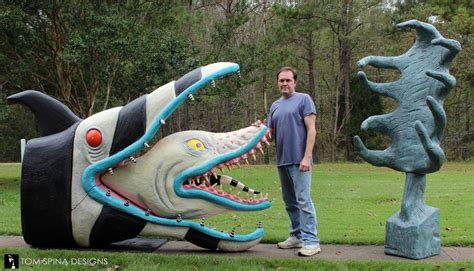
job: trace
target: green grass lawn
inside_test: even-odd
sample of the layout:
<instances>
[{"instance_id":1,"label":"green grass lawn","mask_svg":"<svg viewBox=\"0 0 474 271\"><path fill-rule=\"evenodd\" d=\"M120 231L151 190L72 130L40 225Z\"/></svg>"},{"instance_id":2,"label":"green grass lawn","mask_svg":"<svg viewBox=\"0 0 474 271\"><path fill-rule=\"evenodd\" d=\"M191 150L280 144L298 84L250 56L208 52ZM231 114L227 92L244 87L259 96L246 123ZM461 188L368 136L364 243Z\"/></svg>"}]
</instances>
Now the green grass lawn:
<instances>
[{"instance_id":1,"label":"green grass lawn","mask_svg":"<svg viewBox=\"0 0 474 271\"><path fill-rule=\"evenodd\" d=\"M400 208L405 175L389 169L377 168L367 164L341 163L315 165L313 174L312 193L317 211L319 226L319 234L322 243L361 244L383 244L385 235L385 221ZM474 262L453 262L435 263L411 261L345 261L311 260L298 258L292 259L274 259L214 256L166 256L153 253L140 253L83 251L58 249L52 250L25 248L0 248L0 255L7 253L19 254L21 258L40 259L65 259L70 263L77 258L94 259L107 259L107 264L98 264L93 266L75 265L21 265L22 269L30 268L44 270L89 270L93 269L112 270L353 270L474 270ZM428 204L441 209L441 237L443 246L474 246L474 163L451 162L444 165L440 172L428 175L425 200ZM275 166L253 166L232 170L226 173L254 188L270 195L273 206L265 211L244 213L226 213L205 220L208 226L230 231L233 226L237 226L237 232L244 234L253 231L257 221L262 221L266 232L262 242L273 243L287 238L289 223L280 194L280 187ZM20 166L16 164L0 164L0 235L21 235L20 206Z\"/></svg>"},{"instance_id":2,"label":"green grass lawn","mask_svg":"<svg viewBox=\"0 0 474 271\"><path fill-rule=\"evenodd\" d=\"M335 261L303 258L281 259L271 259L255 257L250 258L242 257L213 256L173 255L159 255L155 253L98 252L91 251L34 249L0 248L0 254L18 254L20 258L20 270L26 269L43 270L132 270L194 270L231 270L235 271L266 270L277 270L281 271L288 270L359 270L363 271L376 270L474 270L474 262L446 262L442 263L409 261L353 261L347 260ZM37 264L43 259L44 264ZM88 263L92 265L84 265Z\"/></svg>"},{"instance_id":3,"label":"green grass lawn","mask_svg":"<svg viewBox=\"0 0 474 271\"><path fill-rule=\"evenodd\" d=\"M399 210L405 181L405 174L384 168L377 168L367 164L343 163L318 164L314 168L312 187L313 200L317 211L319 235L322 243L341 244L383 244L385 235L385 223L388 218ZM424 199L428 205L439 208L441 213L441 237L443 246L474 246L474 163L447 162L439 172L427 175L427 186ZM266 210L258 212L238 212L226 213L206 219L207 226L230 232L233 226L237 226L237 233L245 234L254 230L257 220L262 222L266 232L262 242L275 243L287 237L289 223L280 194L280 187L275 166L253 165L225 172L226 173L254 188L270 195L273 206ZM0 164L0 235L21 235L21 230L19 194L20 188L20 166L16 164Z\"/></svg>"},{"instance_id":4,"label":"green grass lawn","mask_svg":"<svg viewBox=\"0 0 474 271\"><path fill-rule=\"evenodd\" d=\"M20 174L21 170L19 164L0 163L0 235L21 235L20 199Z\"/></svg>"},{"instance_id":5,"label":"green grass lawn","mask_svg":"<svg viewBox=\"0 0 474 271\"><path fill-rule=\"evenodd\" d=\"M317 211L319 235L322 243L365 244L372 244L383 245L385 236L385 221L400 209L405 180L405 174L385 168L377 168L367 164L341 163L315 165L312 184L312 196ZM466 246L474 245L474 163L446 163L440 172L428 175L425 196L425 202L431 206L440 208L441 218L441 237L443 245ZM287 237L289 223L280 194L280 186L275 168L271 166L252 166L231 172L234 177L270 194L273 205L270 209L264 211L245 214L241 213L230 213L208 219L209 222L223 225L225 229L230 230L234 224L233 218L237 217L242 232L252 231L255 221L261 220L266 229L266 233L263 242L275 243Z\"/></svg>"}]
</instances>

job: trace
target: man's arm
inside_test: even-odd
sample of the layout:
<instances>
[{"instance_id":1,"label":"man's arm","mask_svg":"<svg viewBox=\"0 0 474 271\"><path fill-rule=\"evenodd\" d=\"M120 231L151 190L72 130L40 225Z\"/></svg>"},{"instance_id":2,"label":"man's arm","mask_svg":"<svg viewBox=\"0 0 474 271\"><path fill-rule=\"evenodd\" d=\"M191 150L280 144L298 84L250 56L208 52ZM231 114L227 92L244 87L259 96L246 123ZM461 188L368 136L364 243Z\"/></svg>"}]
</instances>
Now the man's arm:
<instances>
[{"instance_id":1,"label":"man's arm","mask_svg":"<svg viewBox=\"0 0 474 271\"><path fill-rule=\"evenodd\" d=\"M316 130L316 115L314 114L310 114L304 118L304 122L306 127L307 133L307 137L304 157L300 163L299 170L302 171L308 171L311 169L312 159L312 153L314 146L316 138L317 131Z\"/></svg>"}]
</instances>

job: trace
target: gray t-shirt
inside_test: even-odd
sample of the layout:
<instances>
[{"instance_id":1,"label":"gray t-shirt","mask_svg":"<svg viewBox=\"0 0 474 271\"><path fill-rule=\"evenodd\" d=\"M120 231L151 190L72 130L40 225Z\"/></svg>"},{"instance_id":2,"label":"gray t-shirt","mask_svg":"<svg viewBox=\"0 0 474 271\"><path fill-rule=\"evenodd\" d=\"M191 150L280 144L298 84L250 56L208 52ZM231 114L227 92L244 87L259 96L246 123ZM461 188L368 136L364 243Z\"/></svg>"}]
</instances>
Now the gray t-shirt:
<instances>
[{"instance_id":1,"label":"gray t-shirt","mask_svg":"<svg viewBox=\"0 0 474 271\"><path fill-rule=\"evenodd\" d=\"M277 156L277 166L283 166L296 164L300 163L304 156L306 146L307 134L306 126L303 119L310 114L316 114L316 107L313 101L309 95L304 93L295 92L293 95L286 99L281 98L273 103L267 117L267 123L268 127L273 128L275 137Z\"/></svg>"}]
</instances>

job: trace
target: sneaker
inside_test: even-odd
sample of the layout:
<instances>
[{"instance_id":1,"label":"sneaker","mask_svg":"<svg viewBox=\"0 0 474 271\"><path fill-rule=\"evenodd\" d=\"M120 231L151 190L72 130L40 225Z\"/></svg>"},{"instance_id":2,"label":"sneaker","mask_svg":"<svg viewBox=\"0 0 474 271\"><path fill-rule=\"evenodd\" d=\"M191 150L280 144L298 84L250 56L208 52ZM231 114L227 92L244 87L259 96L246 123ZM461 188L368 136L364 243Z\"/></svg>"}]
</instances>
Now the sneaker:
<instances>
[{"instance_id":1,"label":"sneaker","mask_svg":"<svg viewBox=\"0 0 474 271\"><path fill-rule=\"evenodd\" d=\"M289 238L282 242L280 242L278 243L278 247L282 249L297 248L302 248L303 246L303 241L300 239L294 236L290 236Z\"/></svg>"},{"instance_id":2,"label":"sneaker","mask_svg":"<svg viewBox=\"0 0 474 271\"><path fill-rule=\"evenodd\" d=\"M312 256L317 254L321 252L321 250L319 244L315 244L317 245L304 245L303 248L300 249L298 253L299 256Z\"/></svg>"}]
</instances>

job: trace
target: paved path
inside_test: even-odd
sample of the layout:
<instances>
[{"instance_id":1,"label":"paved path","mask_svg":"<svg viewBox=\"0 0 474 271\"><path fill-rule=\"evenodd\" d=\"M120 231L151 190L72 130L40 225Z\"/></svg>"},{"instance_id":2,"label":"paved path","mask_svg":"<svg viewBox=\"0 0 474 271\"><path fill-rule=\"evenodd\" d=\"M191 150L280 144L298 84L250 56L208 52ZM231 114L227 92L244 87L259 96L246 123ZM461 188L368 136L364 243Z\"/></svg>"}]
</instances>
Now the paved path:
<instances>
[{"instance_id":1,"label":"paved path","mask_svg":"<svg viewBox=\"0 0 474 271\"><path fill-rule=\"evenodd\" d=\"M244 252L234 253L210 251L206 250L184 241L169 241L158 239L135 238L114 244L102 250L109 251L129 251L150 252L159 254L174 255L201 255L224 256L256 257L273 258L297 258L297 249L278 249L275 244L260 244ZM414 261L412 260L384 254L383 246L363 246L341 245L321 245L322 252L310 258L315 259L342 260L350 259L351 260L382 260L405 261ZM469 261L474 261L474 247L442 247L440 255L427 258L418 261L427 262ZM0 247L30 247L24 241L22 236L0 236Z\"/></svg>"}]
</instances>

